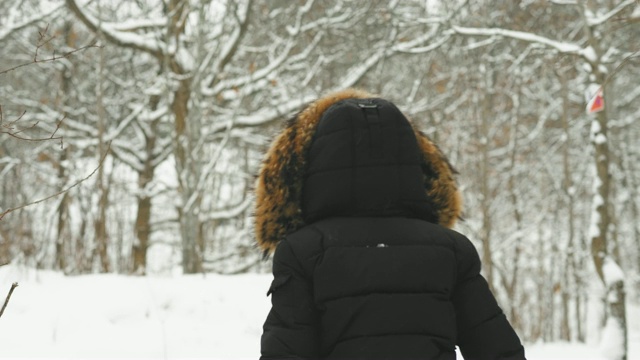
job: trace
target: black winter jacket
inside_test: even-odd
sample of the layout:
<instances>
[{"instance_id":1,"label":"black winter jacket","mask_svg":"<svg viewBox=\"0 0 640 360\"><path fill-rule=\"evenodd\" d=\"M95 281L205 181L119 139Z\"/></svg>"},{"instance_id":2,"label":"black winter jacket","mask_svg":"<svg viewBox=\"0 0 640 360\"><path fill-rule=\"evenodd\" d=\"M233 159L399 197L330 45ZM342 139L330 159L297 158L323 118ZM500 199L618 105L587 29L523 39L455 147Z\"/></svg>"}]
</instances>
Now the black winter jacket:
<instances>
[{"instance_id":1,"label":"black winter jacket","mask_svg":"<svg viewBox=\"0 0 640 360\"><path fill-rule=\"evenodd\" d=\"M271 146L260 173L256 190L256 233L259 245L267 252L275 250L273 266L274 279L269 290L273 306L265 322L261 345L263 359L455 359L455 345L459 347L465 359L524 359L524 349L480 273L480 260L472 243L462 235L450 229L461 210L461 201L453 177L454 171L437 147L413 126L392 103L353 89L320 99L298 114Z\"/></svg>"}]
</instances>

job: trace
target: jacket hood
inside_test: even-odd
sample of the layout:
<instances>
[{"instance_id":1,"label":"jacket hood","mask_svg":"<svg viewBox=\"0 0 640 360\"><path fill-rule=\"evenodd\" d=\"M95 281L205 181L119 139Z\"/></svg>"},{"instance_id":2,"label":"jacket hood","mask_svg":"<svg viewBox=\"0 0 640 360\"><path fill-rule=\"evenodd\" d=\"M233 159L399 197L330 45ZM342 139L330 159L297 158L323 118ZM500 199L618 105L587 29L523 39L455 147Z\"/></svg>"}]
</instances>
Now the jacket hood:
<instances>
[{"instance_id":1,"label":"jacket hood","mask_svg":"<svg viewBox=\"0 0 640 360\"><path fill-rule=\"evenodd\" d=\"M461 214L462 202L454 177L455 171L441 151L426 135L421 132L390 102L360 90L348 89L327 95L313 102L292 118L271 144L260 169L256 184L255 233L258 246L267 254L273 252L278 244L286 235L323 218L334 216L399 216L419 218L451 228Z\"/></svg>"}]
</instances>

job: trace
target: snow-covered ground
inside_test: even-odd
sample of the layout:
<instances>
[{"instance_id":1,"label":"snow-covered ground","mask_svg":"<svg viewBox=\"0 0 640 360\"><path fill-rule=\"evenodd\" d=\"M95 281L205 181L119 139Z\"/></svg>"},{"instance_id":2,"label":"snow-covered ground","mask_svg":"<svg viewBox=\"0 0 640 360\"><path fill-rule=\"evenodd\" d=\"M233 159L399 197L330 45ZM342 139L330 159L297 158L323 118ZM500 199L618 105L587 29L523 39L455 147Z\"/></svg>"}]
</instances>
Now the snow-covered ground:
<instances>
[{"instance_id":1,"label":"snow-covered ground","mask_svg":"<svg viewBox=\"0 0 640 360\"><path fill-rule=\"evenodd\" d=\"M271 304L265 294L271 280L271 275L240 275L236 276L200 275L164 277L130 277L114 275L97 275L69 277L56 273L11 266L0 267L0 301L4 298L12 282L20 282L0 322L0 359L46 358L83 359L197 359L256 359L259 355L259 342L262 324ZM597 347L578 344L536 344L526 346L528 359L601 359ZM640 322L636 307L629 314L631 335L629 360L640 359Z\"/></svg>"}]
</instances>

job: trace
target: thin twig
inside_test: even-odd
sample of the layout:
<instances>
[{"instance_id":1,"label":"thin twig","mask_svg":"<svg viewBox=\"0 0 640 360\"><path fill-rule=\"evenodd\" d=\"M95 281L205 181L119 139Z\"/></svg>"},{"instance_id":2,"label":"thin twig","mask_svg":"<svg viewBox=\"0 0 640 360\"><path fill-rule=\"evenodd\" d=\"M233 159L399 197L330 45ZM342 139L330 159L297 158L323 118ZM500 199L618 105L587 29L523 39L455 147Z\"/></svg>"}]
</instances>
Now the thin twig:
<instances>
[{"instance_id":1,"label":"thin twig","mask_svg":"<svg viewBox=\"0 0 640 360\"><path fill-rule=\"evenodd\" d=\"M36 60L26 63L21 64L11 68L0 71L0 75L2 75L20 68L31 65L37 63L52 62L64 58L66 58L78 52L83 51L90 48L101 48L104 46L98 45L97 46L95 42L91 44L87 45L59 55L57 55L54 53L52 57L40 60Z\"/></svg>"},{"instance_id":2,"label":"thin twig","mask_svg":"<svg viewBox=\"0 0 640 360\"><path fill-rule=\"evenodd\" d=\"M616 67L605 79L603 84L602 85L603 88L613 77L615 75L619 72L626 63L631 61L631 60L640 56L640 50L636 50L629 55L624 58Z\"/></svg>"},{"instance_id":3,"label":"thin twig","mask_svg":"<svg viewBox=\"0 0 640 360\"><path fill-rule=\"evenodd\" d=\"M41 199L13 208L10 208L0 214L0 222L4 217L4 216L10 213L33 205L38 204L51 199L67 192L74 188L94 175L101 166L102 166L105 159L109 152L111 144L111 140L107 144L107 151L105 152L98 165L91 173L84 178L80 180L68 187L56 193Z\"/></svg>"},{"instance_id":4,"label":"thin twig","mask_svg":"<svg viewBox=\"0 0 640 360\"><path fill-rule=\"evenodd\" d=\"M85 50L92 47L102 48L102 46L96 45L96 42L90 44L73 50L62 54L63 55L56 55L55 48L50 58L39 60L38 57L38 53L41 48L49 43L56 38L56 34L47 38L49 30L49 26L48 22L46 26L43 31L38 31L38 40L36 44L36 48L34 54L33 60L30 62L18 65L14 67L0 71L0 75L2 75L20 68L33 64L37 63L50 62L69 57L71 55L77 52Z\"/></svg>"},{"instance_id":5,"label":"thin twig","mask_svg":"<svg viewBox=\"0 0 640 360\"><path fill-rule=\"evenodd\" d=\"M39 34L39 38L37 43L33 61L35 63L39 62L38 61L37 56L38 58L38 53L39 49L48 43L52 41L55 37L56 36L52 36L47 39L45 39L47 35L49 27L49 26L48 22L47 25L44 31L39 31L38 34Z\"/></svg>"},{"instance_id":6,"label":"thin twig","mask_svg":"<svg viewBox=\"0 0 640 360\"><path fill-rule=\"evenodd\" d=\"M37 121L28 127L22 128L16 131L14 129L15 124L23 118L26 113L26 110L22 112L18 118L6 124L3 123L3 118L2 107L0 104L0 134L5 134L20 140L27 141L36 142L40 142L52 140L60 140L60 148L63 149L63 136L54 136L60 128L63 122L66 118L66 115L56 123L56 127L50 135L49 137L43 138L28 138L17 135L25 131L36 128L40 121ZM4 131L3 129L8 129L8 131Z\"/></svg>"},{"instance_id":7,"label":"thin twig","mask_svg":"<svg viewBox=\"0 0 640 360\"><path fill-rule=\"evenodd\" d=\"M18 285L18 283L16 282L14 282L11 287L9 292L1 309L0 310L0 317L2 316L8 304L14 290Z\"/></svg>"}]
</instances>

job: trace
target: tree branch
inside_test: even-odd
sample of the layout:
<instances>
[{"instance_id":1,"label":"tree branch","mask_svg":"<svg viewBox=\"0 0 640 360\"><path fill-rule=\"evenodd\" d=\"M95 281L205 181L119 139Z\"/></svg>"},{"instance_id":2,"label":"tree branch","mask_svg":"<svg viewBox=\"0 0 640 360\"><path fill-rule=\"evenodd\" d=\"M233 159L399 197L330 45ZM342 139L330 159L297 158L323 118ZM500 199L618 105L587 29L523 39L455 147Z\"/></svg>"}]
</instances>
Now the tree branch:
<instances>
[{"instance_id":1,"label":"tree branch","mask_svg":"<svg viewBox=\"0 0 640 360\"><path fill-rule=\"evenodd\" d=\"M251 17L251 8L253 4L253 0L249 0L249 1L246 5L246 10L244 15L244 19L240 19L237 13L237 10L234 6L233 13L234 17L239 25L239 31L236 37L233 41L231 46L229 46L220 61L217 65L218 73L224 70L224 69L234 56L238 49L240 44L247 32L248 27ZM214 86L211 83L210 86Z\"/></svg>"},{"instance_id":2,"label":"tree branch","mask_svg":"<svg viewBox=\"0 0 640 360\"><path fill-rule=\"evenodd\" d=\"M0 221L8 214L15 211L34 205L38 204L56 197L65 193L69 191L82 183L94 175L98 169L102 166L104 161L109 153L111 142L107 143L107 150L106 150L97 167L88 175L84 178L76 182L70 186L56 193L46 197L14 208L10 208L1 213L0 214Z\"/></svg>"},{"instance_id":3,"label":"tree branch","mask_svg":"<svg viewBox=\"0 0 640 360\"><path fill-rule=\"evenodd\" d=\"M525 41L531 43L538 43L554 49L561 53L578 55L587 58L589 55L588 50L576 44L572 43L556 41L548 38L531 33L504 29L500 28L472 28L468 27L452 26L451 28L453 32L461 35L480 36L497 36L510 38Z\"/></svg>"},{"instance_id":4,"label":"tree branch","mask_svg":"<svg viewBox=\"0 0 640 360\"><path fill-rule=\"evenodd\" d=\"M88 45L75 49L65 53L60 54L56 54L54 50L53 55L49 58L42 59L38 59L38 52L40 48L48 42L54 38L49 38L43 43L38 43L34 57L33 61L25 63L0 71L0 76L10 72L29 65L36 63L41 63L52 62L60 59L67 58L74 54L85 50L91 48L100 48L103 47L95 44L97 43L92 43Z\"/></svg>"},{"instance_id":5,"label":"tree branch","mask_svg":"<svg viewBox=\"0 0 640 360\"><path fill-rule=\"evenodd\" d=\"M64 6L61 4L53 8L49 11L29 18L18 24L3 24L2 29L0 29L0 42L2 42L13 33L36 23L44 18L53 14L62 8ZM19 2L16 2L16 7L19 6Z\"/></svg>"},{"instance_id":6,"label":"tree branch","mask_svg":"<svg viewBox=\"0 0 640 360\"><path fill-rule=\"evenodd\" d=\"M104 35L107 40L121 47L132 48L154 55L156 58L161 59L163 55L162 46L154 39L148 39L134 33L119 31L114 27L97 19L80 9L75 0L66 0L67 5L80 21L92 31Z\"/></svg>"},{"instance_id":7,"label":"tree branch","mask_svg":"<svg viewBox=\"0 0 640 360\"><path fill-rule=\"evenodd\" d=\"M56 127L53 131L49 137L43 138L30 138L24 137L19 134L27 130L35 128L38 125L39 121L37 121L30 126L14 131L13 130L16 123L21 120L26 113L25 109L16 120L12 121L7 124L3 124L3 116L2 105L0 105L0 134L5 134L9 136L13 137L19 140L35 142L40 142L54 140L60 140L60 146L62 149L63 143L63 136L55 136L57 132L60 128L65 118L63 118L57 122ZM4 129L9 129L6 131L2 130Z\"/></svg>"},{"instance_id":8,"label":"tree branch","mask_svg":"<svg viewBox=\"0 0 640 360\"><path fill-rule=\"evenodd\" d=\"M11 287L9 292L1 309L0 310L0 317L2 316L8 304L13 292L18 285L18 283L16 282L14 282Z\"/></svg>"},{"instance_id":9,"label":"tree branch","mask_svg":"<svg viewBox=\"0 0 640 360\"><path fill-rule=\"evenodd\" d=\"M603 15L598 17L588 17L587 20L588 25L592 27L600 25L606 22L611 18L619 13L629 6L637 2L637 0L626 0L619 4L615 8Z\"/></svg>"}]
</instances>

